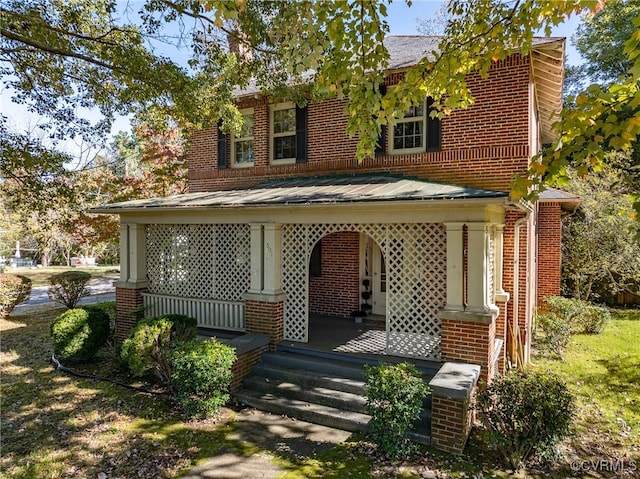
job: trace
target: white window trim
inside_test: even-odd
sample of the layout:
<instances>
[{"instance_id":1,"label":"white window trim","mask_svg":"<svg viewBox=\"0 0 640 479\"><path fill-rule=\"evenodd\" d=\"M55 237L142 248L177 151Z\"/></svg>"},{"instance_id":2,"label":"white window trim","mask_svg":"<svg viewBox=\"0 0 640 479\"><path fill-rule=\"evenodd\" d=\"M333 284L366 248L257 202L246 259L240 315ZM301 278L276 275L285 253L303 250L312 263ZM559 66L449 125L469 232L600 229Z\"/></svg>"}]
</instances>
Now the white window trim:
<instances>
[{"instance_id":1,"label":"white window trim","mask_svg":"<svg viewBox=\"0 0 640 479\"><path fill-rule=\"evenodd\" d=\"M229 160L229 163L232 168L249 168L255 166L255 123L254 108L244 109L240 110L241 115L254 115L254 135L250 137L235 137L235 135L231 135L231 156ZM236 144L237 141L246 141L249 140L254 140L254 162L248 163L242 163L238 164L235 162Z\"/></svg>"},{"instance_id":2,"label":"white window trim","mask_svg":"<svg viewBox=\"0 0 640 479\"><path fill-rule=\"evenodd\" d=\"M423 117L405 117L396 120L396 121L388 130L388 149L390 154L407 154L422 153L426 151L427 131L427 117L428 113L427 109L426 98L423 102ZM397 124L420 121L420 118L422 119L423 129L423 143L422 147L399 149L394 148L395 127Z\"/></svg>"},{"instance_id":3,"label":"white window trim","mask_svg":"<svg viewBox=\"0 0 640 479\"><path fill-rule=\"evenodd\" d=\"M286 102L284 103L275 104L270 106L270 130L269 139L270 137L269 152L270 164L275 165L288 164L292 164L296 163L296 157L277 159L274 158L274 138L277 136L291 136L288 134L274 134L274 111L289 109L295 109L296 105L292 102ZM294 137L297 133L294 128Z\"/></svg>"}]
</instances>

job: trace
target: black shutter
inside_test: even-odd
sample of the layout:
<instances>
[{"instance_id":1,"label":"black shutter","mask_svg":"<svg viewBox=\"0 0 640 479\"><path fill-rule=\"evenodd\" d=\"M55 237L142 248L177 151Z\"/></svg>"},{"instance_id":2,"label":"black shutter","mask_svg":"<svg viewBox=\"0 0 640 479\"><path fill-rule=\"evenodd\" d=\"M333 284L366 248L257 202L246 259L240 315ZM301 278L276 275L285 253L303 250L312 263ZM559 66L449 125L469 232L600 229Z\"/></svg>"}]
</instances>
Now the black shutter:
<instances>
[{"instance_id":1,"label":"black shutter","mask_svg":"<svg viewBox=\"0 0 640 479\"><path fill-rule=\"evenodd\" d=\"M305 163L307 160L307 144L308 136L307 132L308 112L307 107L299 108L301 107L296 107L296 163Z\"/></svg>"},{"instance_id":2,"label":"black shutter","mask_svg":"<svg viewBox=\"0 0 640 479\"><path fill-rule=\"evenodd\" d=\"M441 122L440 118L432 118L430 114L434 110L433 105L434 101L431 97L427 97L427 136L426 151L439 151L441 147Z\"/></svg>"},{"instance_id":3,"label":"black shutter","mask_svg":"<svg viewBox=\"0 0 640 479\"><path fill-rule=\"evenodd\" d=\"M218 132L217 153L217 165L218 169L223 169L227 168L227 147L228 135L224 133L221 129L222 122L218 122L218 127L217 134Z\"/></svg>"},{"instance_id":4,"label":"black shutter","mask_svg":"<svg viewBox=\"0 0 640 479\"><path fill-rule=\"evenodd\" d=\"M381 125L381 130L377 140L374 155L375 153L375 157L384 156L386 153L386 145L387 129L387 125ZM379 88L380 93L381 93L383 97L386 93L386 85L380 85Z\"/></svg>"}]
</instances>

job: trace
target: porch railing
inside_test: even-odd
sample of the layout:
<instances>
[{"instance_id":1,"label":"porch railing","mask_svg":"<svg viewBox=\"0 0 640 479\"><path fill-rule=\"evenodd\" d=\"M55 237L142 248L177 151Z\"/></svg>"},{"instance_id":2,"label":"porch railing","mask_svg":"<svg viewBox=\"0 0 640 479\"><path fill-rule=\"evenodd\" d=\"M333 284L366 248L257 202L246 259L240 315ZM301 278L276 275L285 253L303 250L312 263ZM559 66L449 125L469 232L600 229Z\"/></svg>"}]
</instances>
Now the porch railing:
<instances>
[{"instance_id":1,"label":"porch railing","mask_svg":"<svg viewBox=\"0 0 640 479\"><path fill-rule=\"evenodd\" d=\"M198 327L235 331L245 331L245 307L243 301L226 301L206 299L172 296L149 293L143 293L143 304L146 318L166 314L181 314L196 318L198 322Z\"/></svg>"}]
</instances>

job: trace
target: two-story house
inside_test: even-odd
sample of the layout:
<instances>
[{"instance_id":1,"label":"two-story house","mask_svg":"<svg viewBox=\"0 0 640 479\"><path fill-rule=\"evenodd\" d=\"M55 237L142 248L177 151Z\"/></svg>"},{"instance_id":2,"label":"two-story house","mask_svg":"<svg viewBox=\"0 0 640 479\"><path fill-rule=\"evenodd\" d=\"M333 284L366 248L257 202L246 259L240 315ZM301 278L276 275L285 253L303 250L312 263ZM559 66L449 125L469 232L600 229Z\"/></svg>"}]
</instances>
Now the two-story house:
<instances>
[{"instance_id":1,"label":"two-story house","mask_svg":"<svg viewBox=\"0 0 640 479\"><path fill-rule=\"evenodd\" d=\"M360 163L355 159L356 140L345 135L344 101L335 99L298 108L293 103L276 103L254 91L242 91L236 100L245 120L240 136L227 135L215 128L193 131L189 156L189 194L106 205L99 211L121 215L121 277L117 285L117 337L123 339L137 319L130 312L144 305L149 313L180 312L195 316L202 328L269 334L272 347L281 341L312 344L316 335L335 335L339 344L340 324L353 323L356 310L367 313L364 324L375 323L380 334L377 352L389 356L478 364L485 380L512 363L528 361L534 308L544 296L560 293L560 220L563 208L575 208L577 198L551 189L534 204L510 199L510 186L514 174L526 173L532 157L555 135L550 127L561 106L564 54L564 39L537 38L529 55L514 54L492 66L489 76L469 75L476 104L438 120L429 117L430 99L408 111L397 124L384 129L375 156ZM385 39L392 60L384 82L390 86L439 42L435 37L399 36ZM334 317L335 324L317 319Z\"/></svg>"}]
</instances>

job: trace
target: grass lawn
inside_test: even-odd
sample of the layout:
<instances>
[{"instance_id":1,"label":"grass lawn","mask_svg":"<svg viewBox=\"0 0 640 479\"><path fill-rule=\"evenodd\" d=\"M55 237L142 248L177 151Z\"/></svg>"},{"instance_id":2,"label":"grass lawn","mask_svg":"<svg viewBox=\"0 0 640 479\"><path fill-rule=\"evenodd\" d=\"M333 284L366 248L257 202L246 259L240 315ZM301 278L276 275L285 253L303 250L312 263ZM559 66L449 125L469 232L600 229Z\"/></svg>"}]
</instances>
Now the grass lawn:
<instances>
[{"instance_id":1,"label":"grass lawn","mask_svg":"<svg viewBox=\"0 0 640 479\"><path fill-rule=\"evenodd\" d=\"M381 460L375 453L373 446L357 435L325 452L310 456L276 447L266 450L253 441L246 442L233 438L235 410L226 408L216 420L185 422L166 401L104 382L70 377L54 370L48 363L52 350L49 339L49 327L52 319L61 312L48 310L0 321L1 425L0 478L19 478L97 477L102 472L109 478L175 478L206 458L232 451L247 457L257 453L267 453L282 470L281 477L287 479L318 478L421 478L429 469L437 477L460 478L514 477L503 469L475 434L463 456L450 456L427 449L411 460L392 463ZM565 363L539 358L535 367L553 369L563 376L578 397L580 412L575 428L577 432L567 444L567 456L551 469L521 473L516 477L551 478L580 477L638 477L637 472L625 471L621 474L570 470L569 461L575 458L585 461L613 459L640 460L639 430L640 312L635 312L626 319L617 317L600 336L576 336L567 353ZM95 364L74 367L80 371L127 380L115 365L113 349L106 347Z\"/></svg>"},{"instance_id":2,"label":"grass lawn","mask_svg":"<svg viewBox=\"0 0 640 479\"><path fill-rule=\"evenodd\" d=\"M25 276L31 279L33 287L40 286L48 286L50 276L66 271L85 271L92 275L92 279L108 279L115 280L119 278L119 265L112 266L106 265L105 266L83 267L52 266L45 268L40 268L36 267L30 268L19 268L13 269L9 267L5 267L5 273L17 274Z\"/></svg>"}]
</instances>

